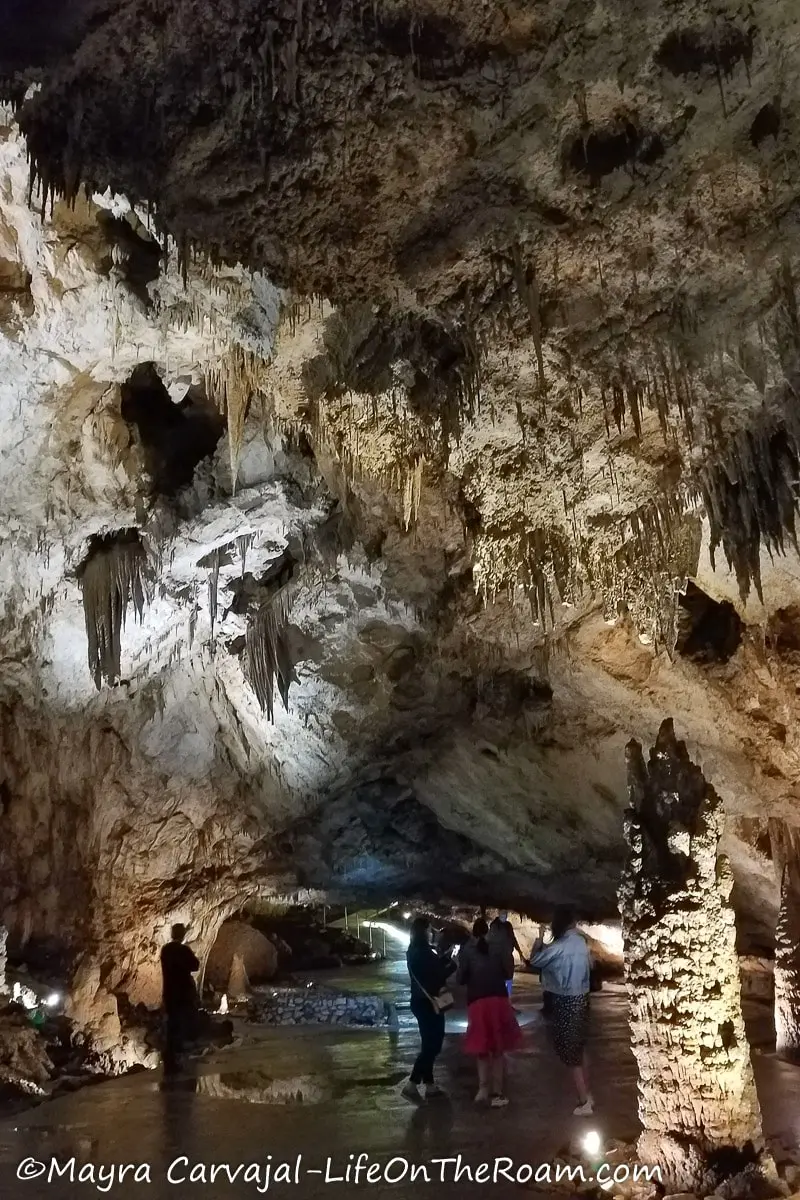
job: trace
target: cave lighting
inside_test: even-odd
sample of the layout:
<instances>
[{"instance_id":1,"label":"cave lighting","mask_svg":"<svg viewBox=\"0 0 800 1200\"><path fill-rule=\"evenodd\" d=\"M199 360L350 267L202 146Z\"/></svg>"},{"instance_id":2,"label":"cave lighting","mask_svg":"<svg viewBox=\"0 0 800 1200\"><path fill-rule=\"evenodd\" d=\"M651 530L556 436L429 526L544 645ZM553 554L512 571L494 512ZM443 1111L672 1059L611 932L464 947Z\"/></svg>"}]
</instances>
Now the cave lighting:
<instances>
[{"instance_id":1,"label":"cave lighting","mask_svg":"<svg viewBox=\"0 0 800 1200\"><path fill-rule=\"evenodd\" d=\"M18 982L14 982L12 992L12 998L13 1002L20 1004L27 1010L32 1010L37 1008L39 1003L38 999L34 992Z\"/></svg>"},{"instance_id":2,"label":"cave lighting","mask_svg":"<svg viewBox=\"0 0 800 1200\"><path fill-rule=\"evenodd\" d=\"M408 911L407 911L403 913L403 918L404 920L408 920L410 919L412 914Z\"/></svg>"},{"instance_id":3,"label":"cave lighting","mask_svg":"<svg viewBox=\"0 0 800 1200\"><path fill-rule=\"evenodd\" d=\"M585 1151L590 1158L594 1158L598 1156L601 1150L602 1142L599 1132L593 1130L586 1133L583 1139L583 1147Z\"/></svg>"},{"instance_id":4,"label":"cave lighting","mask_svg":"<svg viewBox=\"0 0 800 1200\"><path fill-rule=\"evenodd\" d=\"M599 943L606 951L618 958L623 958L623 945L621 924L605 923L579 922L579 928L595 941Z\"/></svg>"},{"instance_id":5,"label":"cave lighting","mask_svg":"<svg viewBox=\"0 0 800 1200\"><path fill-rule=\"evenodd\" d=\"M408 933L386 922L378 921L365 921L361 923L366 927L377 929L382 931L389 937L400 943L404 949L408 947L410 940Z\"/></svg>"},{"instance_id":6,"label":"cave lighting","mask_svg":"<svg viewBox=\"0 0 800 1200\"><path fill-rule=\"evenodd\" d=\"M218 1015L225 1015L229 1012L227 994L223 994L220 1003L219 1007L217 1011Z\"/></svg>"},{"instance_id":7,"label":"cave lighting","mask_svg":"<svg viewBox=\"0 0 800 1200\"><path fill-rule=\"evenodd\" d=\"M57 992L53 992L45 999L44 1004L50 1008L55 1008L61 1001L61 995Z\"/></svg>"}]
</instances>

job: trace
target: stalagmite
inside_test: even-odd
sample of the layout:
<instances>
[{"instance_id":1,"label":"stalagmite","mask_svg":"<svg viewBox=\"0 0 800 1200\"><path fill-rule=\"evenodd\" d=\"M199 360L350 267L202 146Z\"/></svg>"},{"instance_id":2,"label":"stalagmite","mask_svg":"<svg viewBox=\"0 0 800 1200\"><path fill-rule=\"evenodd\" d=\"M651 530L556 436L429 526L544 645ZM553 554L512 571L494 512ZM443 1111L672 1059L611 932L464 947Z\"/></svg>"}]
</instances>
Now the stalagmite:
<instances>
[{"instance_id":1,"label":"stalagmite","mask_svg":"<svg viewBox=\"0 0 800 1200\"><path fill-rule=\"evenodd\" d=\"M4 995L8 990L6 982L7 949L6 949L8 933L6 927L0 924L0 995Z\"/></svg>"},{"instance_id":2,"label":"stalagmite","mask_svg":"<svg viewBox=\"0 0 800 1200\"><path fill-rule=\"evenodd\" d=\"M780 906L775 938L775 956L774 967L776 1052L784 1057L800 1061L800 828L787 826L783 821L770 821L770 829L773 857L779 873L780 885Z\"/></svg>"},{"instance_id":3,"label":"stalagmite","mask_svg":"<svg viewBox=\"0 0 800 1200\"><path fill-rule=\"evenodd\" d=\"M723 818L721 800L675 736L671 718L663 722L647 765L638 742L630 741L626 753L630 804L624 821L628 851L619 891L633 1047L639 1070L639 1115L643 1128L638 1147L641 1161L662 1167L666 1191L712 1192L720 1181L747 1169L766 1171L760 1112L742 1015L734 916L730 898L733 880L727 858L718 854Z\"/></svg>"},{"instance_id":4,"label":"stalagmite","mask_svg":"<svg viewBox=\"0 0 800 1200\"><path fill-rule=\"evenodd\" d=\"M227 990L227 994L234 1001L246 1000L251 992L251 987L243 959L240 954L234 954L232 961Z\"/></svg>"}]
</instances>

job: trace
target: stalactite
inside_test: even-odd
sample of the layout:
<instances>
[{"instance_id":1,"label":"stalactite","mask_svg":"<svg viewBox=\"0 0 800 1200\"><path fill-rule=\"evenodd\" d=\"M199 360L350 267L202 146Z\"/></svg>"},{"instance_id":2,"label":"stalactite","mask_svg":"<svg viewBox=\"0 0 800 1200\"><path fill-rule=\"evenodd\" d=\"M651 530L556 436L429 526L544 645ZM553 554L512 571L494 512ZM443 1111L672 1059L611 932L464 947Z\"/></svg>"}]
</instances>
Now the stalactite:
<instances>
[{"instance_id":1,"label":"stalactite","mask_svg":"<svg viewBox=\"0 0 800 1200\"><path fill-rule=\"evenodd\" d=\"M244 576L246 568L246 564L247 552L252 546L255 539L255 535L251 533L250 534L238 535L235 540L237 548L239 552L241 560L241 575Z\"/></svg>"},{"instance_id":2,"label":"stalactite","mask_svg":"<svg viewBox=\"0 0 800 1200\"><path fill-rule=\"evenodd\" d=\"M742 1014L734 912L730 901L733 879L728 860L718 853L724 815L721 800L689 757L685 744L676 740L671 719L664 721L646 764L639 743L631 740L626 751L630 806L625 813L625 836L628 847L619 893L633 1048L639 1071L639 1115L643 1130L637 1147L641 1161L662 1167L664 1190L709 1194L726 1178L748 1169L771 1169L764 1148L759 1107Z\"/></svg>"},{"instance_id":3,"label":"stalactite","mask_svg":"<svg viewBox=\"0 0 800 1200\"><path fill-rule=\"evenodd\" d=\"M522 259L522 250L517 242L512 248L512 259L514 278L519 295L528 312L535 349L540 390L543 396L546 390L546 382L542 340L541 304L540 291L534 267L525 268Z\"/></svg>"},{"instance_id":4,"label":"stalactite","mask_svg":"<svg viewBox=\"0 0 800 1200\"><path fill-rule=\"evenodd\" d=\"M235 492L238 473L238 466L247 415L252 398L264 393L268 385L268 363L259 356L235 344L215 365L206 372L206 387L209 394L215 397L220 411L226 416L231 464L232 487Z\"/></svg>"},{"instance_id":5,"label":"stalactite","mask_svg":"<svg viewBox=\"0 0 800 1200\"><path fill-rule=\"evenodd\" d=\"M214 630L218 609L218 589L220 565L220 551L218 547L211 552L210 561L211 559L208 581L209 610L211 634L213 639Z\"/></svg>"},{"instance_id":6,"label":"stalactite","mask_svg":"<svg viewBox=\"0 0 800 1200\"><path fill-rule=\"evenodd\" d=\"M797 509L796 482L800 468L800 417L797 413L794 392L786 387L780 404L761 409L747 428L732 436L701 471L699 477L710 525L712 566L717 548L721 543L728 563L735 572L741 596L745 601L753 584L761 600L760 554L762 543L770 554L784 554L787 539L798 550L796 525Z\"/></svg>"},{"instance_id":7,"label":"stalactite","mask_svg":"<svg viewBox=\"0 0 800 1200\"><path fill-rule=\"evenodd\" d=\"M274 720L274 695L276 685L284 706L288 709L288 697L290 685L295 680L287 633L287 610L285 596L281 593L270 602L261 606L248 622L245 647L247 677L259 703L262 712L266 713L268 720Z\"/></svg>"},{"instance_id":8,"label":"stalactite","mask_svg":"<svg viewBox=\"0 0 800 1200\"><path fill-rule=\"evenodd\" d=\"M407 532L417 521L421 495L422 480L425 462L425 458L421 457L407 468L403 494L403 526Z\"/></svg>"},{"instance_id":9,"label":"stalactite","mask_svg":"<svg viewBox=\"0 0 800 1200\"><path fill-rule=\"evenodd\" d=\"M95 538L87 556L77 574L82 594L88 645L88 663L98 691L103 680L111 685L120 679L121 631L125 626L128 607L132 605L137 618L141 621L148 590L147 555L137 530L127 530Z\"/></svg>"}]
</instances>

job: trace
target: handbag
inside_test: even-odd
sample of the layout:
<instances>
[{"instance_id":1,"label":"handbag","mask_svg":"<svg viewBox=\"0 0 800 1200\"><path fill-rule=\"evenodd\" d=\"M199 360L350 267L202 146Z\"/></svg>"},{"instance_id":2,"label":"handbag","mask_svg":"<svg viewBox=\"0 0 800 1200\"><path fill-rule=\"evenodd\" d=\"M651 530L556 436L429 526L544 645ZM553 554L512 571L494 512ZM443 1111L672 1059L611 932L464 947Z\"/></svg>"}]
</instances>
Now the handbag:
<instances>
[{"instance_id":1,"label":"handbag","mask_svg":"<svg viewBox=\"0 0 800 1200\"><path fill-rule=\"evenodd\" d=\"M453 1007L455 1002L453 995L446 986L443 986L435 996L433 996L423 988L419 981L413 973L409 972L411 978L420 990L428 999L436 1013L444 1013Z\"/></svg>"}]
</instances>

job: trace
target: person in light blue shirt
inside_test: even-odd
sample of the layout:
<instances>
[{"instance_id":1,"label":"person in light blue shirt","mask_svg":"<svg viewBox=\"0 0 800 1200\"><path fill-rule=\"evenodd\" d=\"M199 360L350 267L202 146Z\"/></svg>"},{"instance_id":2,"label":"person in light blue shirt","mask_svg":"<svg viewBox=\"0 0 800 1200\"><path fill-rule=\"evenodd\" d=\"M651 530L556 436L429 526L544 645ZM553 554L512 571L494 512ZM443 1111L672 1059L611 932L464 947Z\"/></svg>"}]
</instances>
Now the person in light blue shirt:
<instances>
[{"instance_id":1,"label":"person in light blue shirt","mask_svg":"<svg viewBox=\"0 0 800 1200\"><path fill-rule=\"evenodd\" d=\"M544 927L540 927L540 935L532 947L530 966L540 971L543 991L550 993L552 1006L551 1028L555 1050L562 1062L571 1069L579 1100L574 1115L587 1116L593 1114L593 1100L588 1084L585 1048L588 1034L588 1025L591 957L585 940L576 928L574 911L569 906L560 906L555 910L551 926L553 939L550 945L544 945Z\"/></svg>"}]
</instances>

